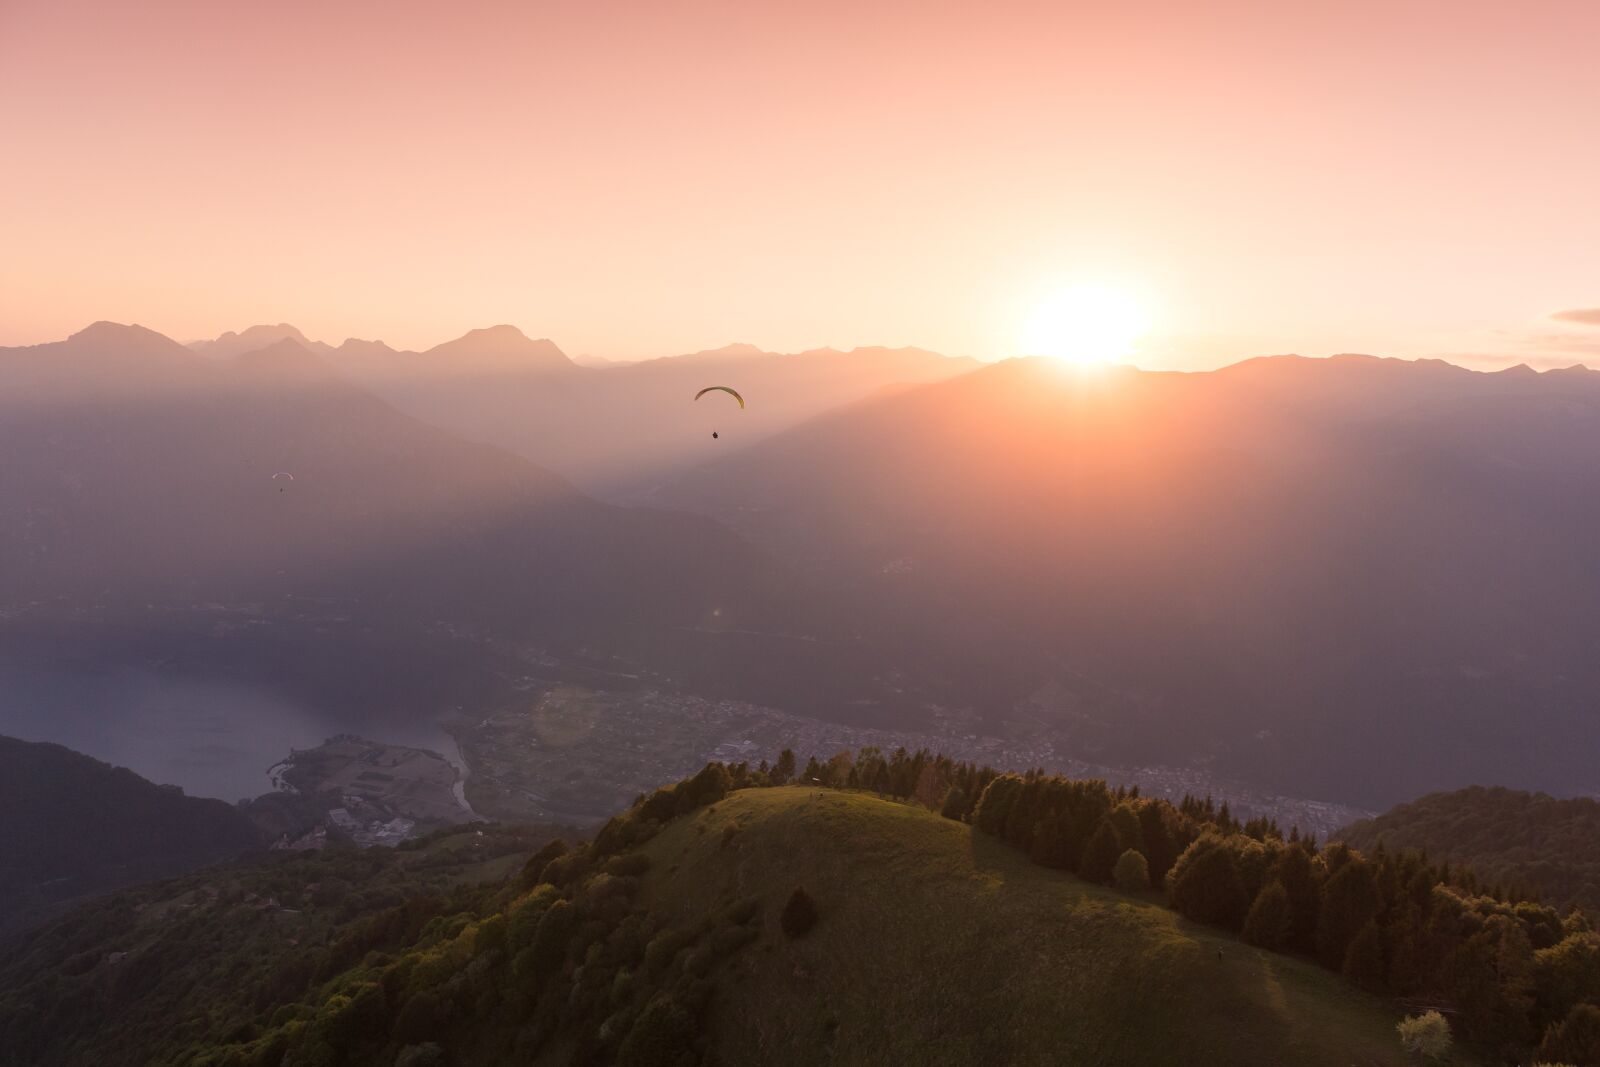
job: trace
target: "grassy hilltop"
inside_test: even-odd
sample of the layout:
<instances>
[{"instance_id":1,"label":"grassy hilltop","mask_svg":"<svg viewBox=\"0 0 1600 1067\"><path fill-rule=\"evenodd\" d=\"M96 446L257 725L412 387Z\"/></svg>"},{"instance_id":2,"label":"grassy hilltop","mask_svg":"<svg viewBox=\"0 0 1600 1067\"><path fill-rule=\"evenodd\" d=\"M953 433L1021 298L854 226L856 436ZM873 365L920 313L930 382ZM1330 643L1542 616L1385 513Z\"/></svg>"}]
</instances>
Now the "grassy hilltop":
<instances>
[{"instance_id":1,"label":"grassy hilltop","mask_svg":"<svg viewBox=\"0 0 1600 1067\"><path fill-rule=\"evenodd\" d=\"M1257 950L1184 920L1154 901L1136 900L1032 864L1007 845L928 811L863 794L788 788L741 791L669 827L643 849L654 860L641 892L650 909L665 918L698 916L750 893L779 904L800 884L815 898L821 918L808 936L786 941L770 907L761 939L724 967L707 1028L718 1063L840 1063L1327 1064L1402 1064L1393 1028L1398 1015L1308 963Z\"/></svg>"}]
</instances>

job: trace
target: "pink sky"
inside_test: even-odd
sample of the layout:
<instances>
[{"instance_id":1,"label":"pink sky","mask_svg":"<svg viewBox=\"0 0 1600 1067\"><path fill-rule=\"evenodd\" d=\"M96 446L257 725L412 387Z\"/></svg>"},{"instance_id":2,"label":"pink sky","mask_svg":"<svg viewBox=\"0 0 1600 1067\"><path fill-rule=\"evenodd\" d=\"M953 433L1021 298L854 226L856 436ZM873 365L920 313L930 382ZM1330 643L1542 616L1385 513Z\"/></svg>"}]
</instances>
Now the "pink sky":
<instances>
[{"instance_id":1,"label":"pink sky","mask_svg":"<svg viewBox=\"0 0 1600 1067\"><path fill-rule=\"evenodd\" d=\"M1557 310L1600 306L1599 6L1592 2L934 3L491 3L0 0L0 345L55 340L97 318L139 322L184 340L281 320L331 342L353 335L422 348L477 326L507 321L577 352L632 359L745 340L783 351L822 345L911 344L988 358L1014 354L1019 324L1039 292L1063 280L1127 286L1144 296L1158 327L1135 361L1152 366L1207 366L1269 351L1522 355L1538 365L1600 359L1600 327L1548 319Z\"/></svg>"}]
</instances>

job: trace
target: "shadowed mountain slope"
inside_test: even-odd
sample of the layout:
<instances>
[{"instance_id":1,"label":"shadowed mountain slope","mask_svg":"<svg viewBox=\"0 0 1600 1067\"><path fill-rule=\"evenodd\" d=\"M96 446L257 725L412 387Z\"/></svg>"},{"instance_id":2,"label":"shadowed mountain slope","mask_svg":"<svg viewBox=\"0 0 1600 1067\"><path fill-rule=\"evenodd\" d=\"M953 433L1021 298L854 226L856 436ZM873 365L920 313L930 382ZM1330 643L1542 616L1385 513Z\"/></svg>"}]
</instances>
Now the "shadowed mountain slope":
<instances>
[{"instance_id":1,"label":"shadowed mountain slope","mask_svg":"<svg viewBox=\"0 0 1600 1067\"><path fill-rule=\"evenodd\" d=\"M707 692L780 700L798 676L826 676L801 696L830 704L874 666L860 649L828 649L813 638L829 625L772 561L707 518L597 503L558 476L493 446L470 443L398 412L350 382L292 338L230 361L212 361L148 330L100 323L61 343L0 351L0 450L0 594L14 634L123 618L126 637L149 633L150 613L226 607L247 617L296 618L311 647L270 653L307 671L330 654L348 657L379 628L480 635L590 655L613 671L651 670ZM370 699L388 699L385 678L407 674L411 656L369 676ZM234 649L271 640L270 627L248 622L225 642ZM331 626L347 637L343 651L311 634ZM173 649L142 647L141 660L165 660Z\"/></svg>"},{"instance_id":2,"label":"shadowed mountain slope","mask_svg":"<svg viewBox=\"0 0 1600 1067\"><path fill-rule=\"evenodd\" d=\"M812 574L818 585L869 604L913 646L972 651L970 699L994 723L1041 718L1111 759L1203 762L1269 788L1380 806L1420 789L1489 780L1569 792L1599 785L1586 755L1600 740L1600 724L1585 698L1600 682L1594 635L1600 632L1600 463L1600 375L1584 371L1476 373L1452 366L1355 357L1262 359L1203 374L1147 373L1124 367L1082 372L1045 360L1019 360L833 413L684 477L652 499L717 516ZM957 669L941 652L929 667Z\"/></svg>"},{"instance_id":3,"label":"shadowed mountain slope","mask_svg":"<svg viewBox=\"0 0 1600 1067\"><path fill-rule=\"evenodd\" d=\"M221 801L187 797L174 787L158 786L128 770L112 766L57 745L0 737L0 876L0 934L37 920L72 900L123 886L172 876L197 867L234 857L263 843L257 830L237 809Z\"/></svg>"}]
</instances>

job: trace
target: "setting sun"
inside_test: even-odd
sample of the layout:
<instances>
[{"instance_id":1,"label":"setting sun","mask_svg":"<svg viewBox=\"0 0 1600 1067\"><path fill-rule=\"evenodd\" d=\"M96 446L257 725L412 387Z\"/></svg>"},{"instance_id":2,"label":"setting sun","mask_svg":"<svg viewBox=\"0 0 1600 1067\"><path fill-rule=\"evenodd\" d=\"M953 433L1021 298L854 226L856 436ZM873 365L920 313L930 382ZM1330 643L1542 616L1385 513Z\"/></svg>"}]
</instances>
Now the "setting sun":
<instances>
[{"instance_id":1,"label":"setting sun","mask_svg":"<svg viewBox=\"0 0 1600 1067\"><path fill-rule=\"evenodd\" d=\"M1119 361L1131 354L1133 345L1149 328L1148 316L1142 305L1126 291L1105 286L1076 285L1053 292L1038 303L1025 325L1022 337L1024 353L1032 355L1045 355L1077 363L1098 363Z\"/></svg>"}]
</instances>

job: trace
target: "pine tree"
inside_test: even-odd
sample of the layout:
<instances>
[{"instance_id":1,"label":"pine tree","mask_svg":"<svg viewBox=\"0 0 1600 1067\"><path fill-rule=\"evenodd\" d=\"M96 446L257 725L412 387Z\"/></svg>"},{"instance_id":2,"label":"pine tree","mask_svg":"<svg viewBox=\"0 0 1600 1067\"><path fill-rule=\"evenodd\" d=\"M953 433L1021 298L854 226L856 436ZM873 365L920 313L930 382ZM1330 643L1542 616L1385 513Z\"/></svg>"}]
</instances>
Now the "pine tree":
<instances>
[{"instance_id":1,"label":"pine tree","mask_svg":"<svg viewBox=\"0 0 1600 1067\"><path fill-rule=\"evenodd\" d=\"M1293 917L1289 894L1281 882L1273 880L1258 894L1247 915L1243 930L1243 936L1249 943L1271 950L1282 950L1288 943L1293 931Z\"/></svg>"},{"instance_id":2,"label":"pine tree","mask_svg":"<svg viewBox=\"0 0 1600 1067\"><path fill-rule=\"evenodd\" d=\"M1110 883L1116 862L1122 850L1117 831L1110 818L1103 818L1099 826L1085 849L1078 868L1079 875L1088 881L1104 884Z\"/></svg>"},{"instance_id":3,"label":"pine tree","mask_svg":"<svg viewBox=\"0 0 1600 1067\"><path fill-rule=\"evenodd\" d=\"M1164 801L1150 800L1141 803L1138 808L1144 851L1149 867L1152 887L1160 889L1180 850L1174 844L1169 828L1172 810L1171 806Z\"/></svg>"},{"instance_id":4,"label":"pine tree","mask_svg":"<svg viewBox=\"0 0 1600 1067\"><path fill-rule=\"evenodd\" d=\"M1422 945L1423 922L1420 909L1408 901L1404 908L1396 913L1391 920L1392 943L1390 947L1386 986L1391 992L1400 996L1411 996L1422 990L1426 975Z\"/></svg>"},{"instance_id":5,"label":"pine tree","mask_svg":"<svg viewBox=\"0 0 1600 1067\"><path fill-rule=\"evenodd\" d=\"M1278 856L1273 876L1284 886L1289 899L1292 924L1288 947L1307 953L1314 951L1316 946L1316 933L1320 910L1320 895L1310 852L1303 841L1283 850Z\"/></svg>"},{"instance_id":6,"label":"pine tree","mask_svg":"<svg viewBox=\"0 0 1600 1067\"><path fill-rule=\"evenodd\" d=\"M976 806L973 818L974 825L984 832L998 836L1003 835L1008 818L1022 790L1022 780L1014 774L1006 774L993 779L983 791Z\"/></svg>"},{"instance_id":7,"label":"pine tree","mask_svg":"<svg viewBox=\"0 0 1600 1067\"><path fill-rule=\"evenodd\" d=\"M1029 776L1025 777L1012 807L1007 815L1002 834L1009 843L1026 852L1031 851L1031 837L1042 810L1040 801L1041 785L1031 771Z\"/></svg>"},{"instance_id":8,"label":"pine tree","mask_svg":"<svg viewBox=\"0 0 1600 1067\"><path fill-rule=\"evenodd\" d=\"M779 786L786 784L794 775L796 764L796 758L794 752L786 747L780 754L769 775L772 785Z\"/></svg>"},{"instance_id":9,"label":"pine tree","mask_svg":"<svg viewBox=\"0 0 1600 1067\"><path fill-rule=\"evenodd\" d=\"M1323 887L1322 902L1317 931L1317 948L1326 966L1341 969L1350 944L1366 925L1378 915L1379 900L1370 865L1360 859L1347 857Z\"/></svg>"},{"instance_id":10,"label":"pine tree","mask_svg":"<svg viewBox=\"0 0 1600 1067\"><path fill-rule=\"evenodd\" d=\"M1053 812L1047 812L1039 821L1034 830L1030 855L1033 862L1043 866L1060 869L1064 866L1064 852L1058 818Z\"/></svg>"},{"instance_id":11,"label":"pine tree","mask_svg":"<svg viewBox=\"0 0 1600 1067\"><path fill-rule=\"evenodd\" d=\"M1380 992L1384 989L1385 967L1382 935L1376 921L1368 921L1350 943L1342 967L1343 976L1354 985L1371 992Z\"/></svg>"},{"instance_id":12,"label":"pine tree","mask_svg":"<svg viewBox=\"0 0 1600 1067\"><path fill-rule=\"evenodd\" d=\"M1121 803L1112 809L1109 817L1117 832L1120 846L1123 850L1134 849L1142 854L1145 850L1142 826L1138 815L1131 804Z\"/></svg>"}]
</instances>

